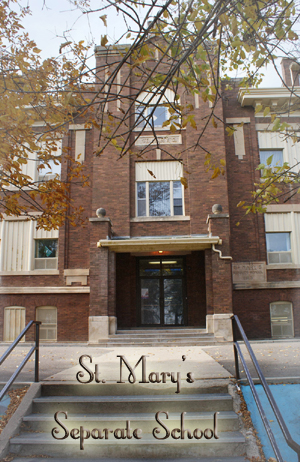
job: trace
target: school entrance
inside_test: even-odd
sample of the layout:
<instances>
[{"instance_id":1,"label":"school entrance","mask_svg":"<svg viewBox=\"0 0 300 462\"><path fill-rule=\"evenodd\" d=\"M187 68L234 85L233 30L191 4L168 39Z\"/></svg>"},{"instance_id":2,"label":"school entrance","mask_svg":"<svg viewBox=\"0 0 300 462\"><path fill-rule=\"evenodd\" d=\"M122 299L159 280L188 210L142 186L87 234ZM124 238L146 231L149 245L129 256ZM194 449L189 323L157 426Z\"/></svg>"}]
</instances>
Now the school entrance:
<instances>
[{"instance_id":1,"label":"school entrance","mask_svg":"<svg viewBox=\"0 0 300 462\"><path fill-rule=\"evenodd\" d=\"M138 273L137 277L138 287L138 324L141 326L181 326L186 325L186 304L185 257L170 257L152 258L138 258Z\"/></svg>"}]
</instances>

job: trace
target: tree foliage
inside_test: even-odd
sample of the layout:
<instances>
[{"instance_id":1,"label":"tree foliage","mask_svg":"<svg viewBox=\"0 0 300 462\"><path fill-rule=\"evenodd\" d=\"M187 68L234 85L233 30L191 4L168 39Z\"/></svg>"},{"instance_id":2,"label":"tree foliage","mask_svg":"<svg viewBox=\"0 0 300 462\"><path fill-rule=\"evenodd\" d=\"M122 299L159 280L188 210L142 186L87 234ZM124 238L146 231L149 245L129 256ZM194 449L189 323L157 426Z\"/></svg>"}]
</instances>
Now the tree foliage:
<instances>
[{"instance_id":1,"label":"tree foliage","mask_svg":"<svg viewBox=\"0 0 300 462\"><path fill-rule=\"evenodd\" d=\"M82 43L74 47L71 59L61 54L57 59L48 59L43 61L40 57L40 51L23 28L22 19L29 11L27 7L16 12L14 0L7 0L0 3L0 48L1 52L0 61L1 68L0 74L0 201L2 212L8 216L25 214L36 219L39 226L47 229L59 227L68 216L72 224L79 220L81 210L73 205L69 197L70 182L75 180L85 183L86 179L82 173L82 167L80 163L71 159L67 150L59 151L58 141L62 139L66 129L66 123L72 119L76 107L80 107L82 97L78 91L72 92L80 87L82 76L80 70L85 50ZM39 180L39 172L50 172L52 166L63 162L69 162L69 173L63 178L58 175L51 175L49 181ZM34 162L36 169L30 176L27 171L29 161Z\"/></svg>"},{"instance_id":2,"label":"tree foliage","mask_svg":"<svg viewBox=\"0 0 300 462\"><path fill-rule=\"evenodd\" d=\"M80 179L81 167L78 163L73 164L68 178L39 183L25 175L22 167L34 152L38 160L46 163L53 158L53 143L61 136L74 115L82 115L100 131L96 155L100 155L108 145L114 145L120 157L132 153L133 143L131 135L132 128L139 128L138 137L150 126L157 146L161 148L151 121L155 110L161 104L168 108L170 117L164 124L172 133L176 133L188 125L197 130L197 140L189 148L200 148L204 154L203 158L204 168L211 171L212 179L224 172L225 162L215 163L213 152L208 152L202 140L208 125L215 127L224 123L217 110L218 105L223 97L221 79L230 82L233 72L242 71L241 86L246 88L260 84L265 64L272 63L277 71L276 58L283 54L297 58L293 51L298 42L297 25L299 18L299 5L293 1L281 0L246 0L242 2L229 0L166 0L162 2L157 0L69 0L84 15L99 15L103 30L101 45L119 53L114 62L105 63L96 71L86 58L88 51L82 42L75 44L69 38L61 45L59 58L41 61L37 47L22 28L22 17L29 12L25 8L18 14L12 10L13 0L7 0L1 3L0 15L2 36L1 76L2 108L0 157L2 166L1 185L1 202L8 214L28 213L33 209L42 211L40 226L56 226L62 223L68 213L70 180ZM296 181L286 165L277 169L263 168L265 183L256 185L252 204L241 204L249 212L260 211L267 202L279 196L280 182ZM193 104L184 105L180 97L185 92L194 95L209 103L211 110L200 128L196 126L193 114ZM116 43L111 43L106 29L110 27L108 10L123 18L126 30ZM273 129L284 131L288 128L273 108L263 107L263 114L274 122ZM150 96L146 103L152 109L135 117L137 96L146 91ZM120 87L118 75L121 70L123 75L134 75L137 85L129 91L127 78ZM117 115L105 110L108 104L121 98L123 102ZM44 125L37 137L35 124L42 121ZM73 208L70 217L74 221L80 211ZM154 147L150 145L141 150L141 155ZM51 204L56 203L57 210L48 211ZM91 87L88 82L96 77L95 87ZM170 100L168 92L171 88L175 96ZM227 127L228 135L233 133L232 127ZM40 141L44 141L45 149L40 149ZM294 87L290 87L291 94L296 95Z\"/></svg>"}]
</instances>

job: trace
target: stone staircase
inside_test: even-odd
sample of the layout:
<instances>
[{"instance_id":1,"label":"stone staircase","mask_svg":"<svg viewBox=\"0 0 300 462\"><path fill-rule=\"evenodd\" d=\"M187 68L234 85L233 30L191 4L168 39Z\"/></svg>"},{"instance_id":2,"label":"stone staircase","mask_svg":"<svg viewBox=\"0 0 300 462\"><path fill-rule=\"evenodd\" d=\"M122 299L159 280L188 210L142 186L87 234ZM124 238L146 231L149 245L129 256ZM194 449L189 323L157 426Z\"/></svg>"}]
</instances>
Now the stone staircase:
<instances>
[{"instance_id":1,"label":"stone staircase","mask_svg":"<svg viewBox=\"0 0 300 462\"><path fill-rule=\"evenodd\" d=\"M228 382L222 380L221 385L211 384L205 385L205 380L202 385L185 386L179 394L174 393L175 389L168 384L129 384L104 383L98 384L42 383L40 395L33 400L31 412L24 417L19 434L11 438L9 451L14 457L14 462L44 462L47 457L53 462L81 461L92 462L98 461L107 462L177 461L182 462L245 462L245 439L240 431L238 415L233 411L233 401L227 390ZM61 411L58 418L70 433L73 428L73 436L77 438L80 427L83 427L82 435L87 437L89 431L90 437L82 440L84 449L80 450L80 439L72 439L70 435L64 439L58 440L51 435L51 430L56 427L60 430L56 437L64 437L67 433L54 419L54 413ZM92 439L99 436L99 432L92 429L100 429L105 436L104 428L113 430L107 433L108 439ZM163 428L162 424L169 429L170 435L164 439L156 439L152 433L155 426L161 430L155 435L160 438L167 436L167 430ZM217 429L214 436L214 415L217 411ZM163 424L156 422L155 415L159 412L158 417ZM134 437L134 429L140 429L135 433L140 439ZM184 429L190 429L190 439L188 433Z\"/></svg>"},{"instance_id":2,"label":"stone staircase","mask_svg":"<svg viewBox=\"0 0 300 462\"><path fill-rule=\"evenodd\" d=\"M213 334L208 334L205 328L174 328L166 329L156 328L150 329L145 329L118 330L115 335L110 335L108 341L101 339L97 342L101 345L110 347L129 346L205 346L219 344Z\"/></svg>"}]
</instances>

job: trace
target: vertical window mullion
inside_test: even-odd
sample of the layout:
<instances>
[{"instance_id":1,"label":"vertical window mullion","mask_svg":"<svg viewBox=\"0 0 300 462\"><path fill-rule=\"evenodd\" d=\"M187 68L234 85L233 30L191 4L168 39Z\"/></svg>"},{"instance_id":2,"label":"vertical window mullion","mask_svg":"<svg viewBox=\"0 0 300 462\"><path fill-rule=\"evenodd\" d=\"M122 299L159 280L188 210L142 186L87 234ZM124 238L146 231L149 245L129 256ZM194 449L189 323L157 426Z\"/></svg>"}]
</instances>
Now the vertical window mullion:
<instances>
[{"instance_id":1,"label":"vertical window mullion","mask_svg":"<svg viewBox=\"0 0 300 462\"><path fill-rule=\"evenodd\" d=\"M147 217L151 216L149 214L149 183L147 180L146 185L146 215Z\"/></svg>"},{"instance_id":2,"label":"vertical window mullion","mask_svg":"<svg viewBox=\"0 0 300 462\"><path fill-rule=\"evenodd\" d=\"M185 216L185 208L184 193L184 188L183 184L181 184L182 198L182 215Z\"/></svg>"},{"instance_id":3,"label":"vertical window mullion","mask_svg":"<svg viewBox=\"0 0 300 462\"><path fill-rule=\"evenodd\" d=\"M174 216L174 205L173 188L173 182L171 179L170 184L170 215L173 216Z\"/></svg>"}]
</instances>

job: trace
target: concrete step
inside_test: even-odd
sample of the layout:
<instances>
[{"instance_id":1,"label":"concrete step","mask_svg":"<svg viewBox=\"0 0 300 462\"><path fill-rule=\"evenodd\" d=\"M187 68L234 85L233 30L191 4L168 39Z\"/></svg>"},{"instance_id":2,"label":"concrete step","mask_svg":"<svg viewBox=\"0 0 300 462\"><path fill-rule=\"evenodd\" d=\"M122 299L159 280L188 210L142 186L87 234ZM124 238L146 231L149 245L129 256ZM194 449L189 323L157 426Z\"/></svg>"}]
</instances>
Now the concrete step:
<instances>
[{"instance_id":1,"label":"concrete step","mask_svg":"<svg viewBox=\"0 0 300 462\"><path fill-rule=\"evenodd\" d=\"M205 458L207 457L199 459L200 458L176 458L172 459L168 458L167 462L245 462L248 460L243 457L217 457ZM81 462L132 462L132 459L123 458L119 459L112 458L102 458L90 459L80 458ZM33 457L35 458L20 458L18 457L14 459L14 462L45 462L45 458ZM73 462L73 459L65 458L51 458L50 462ZM153 458L142 458L140 459L135 459L135 462L154 462ZM156 458L155 462L166 462L167 459Z\"/></svg>"},{"instance_id":2,"label":"concrete step","mask_svg":"<svg viewBox=\"0 0 300 462\"><path fill-rule=\"evenodd\" d=\"M65 455L82 460L82 457L94 457L101 452L101 457L119 457L123 454L130 458L145 458L149 457L153 459L161 458L206 457L217 456L228 457L234 454L239 456L243 455L245 439L239 432L224 432L219 434L219 439L211 438L213 439L184 439L176 440L170 437L162 440L155 439L153 435L144 435L140 434L141 439L120 439L116 440L113 435L109 435L108 440L100 440L91 438L84 440L84 449L80 450L79 440L74 440L70 436L62 440L55 440L51 434L37 433L23 433L19 436L14 437L10 441L10 451L13 453L19 453L21 448L23 456L30 455L60 456ZM165 435L164 429L160 434Z\"/></svg>"},{"instance_id":3,"label":"concrete step","mask_svg":"<svg viewBox=\"0 0 300 462\"><path fill-rule=\"evenodd\" d=\"M208 345L213 346L221 344L215 340L209 340L195 341L172 339L174 340L167 340L155 341L144 339L145 340L133 341L125 340L116 342L114 341L107 341L100 339L97 344L104 347L121 347L119 346L128 347L154 347L159 345L161 347L168 347L183 346L181 347L206 346Z\"/></svg>"},{"instance_id":4,"label":"concrete step","mask_svg":"<svg viewBox=\"0 0 300 462\"><path fill-rule=\"evenodd\" d=\"M212 412L232 410L232 399L230 395L226 394L174 394L170 395L152 395L149 399L149 395L121 396L81 396L79 401L77 396L49 396L37 398L33 400L33 413L44 413L49 412L53 414L57 411L66 411L74 413L105 413L109 414L122 412L126 413L139 412L150 412L154 415L157 412L162 410L170 412L184 412L192 412L196 410L200 412Z\"/></svg>"},{"instance_id":5,"label":"concrete step","mask_svg":"<svg viewBox=\"0 0 300 462\"><path fill-rule=\"evenodd\" d=\"M127 382L122 384L116 383L100 383L80 384L76 382L51 382L43 382L41 391L43 397L50 396L109 396L121 395L126 396L147 395L150 401L152 395L164 396L167 394L173 396L176 390L176 384L171 383L170 381L165 384L150 384L152 383L144 384L139 383L131 384ZM180 395L191 394L213 394L218 393L227 394L228 390L228 379L219 379L216 383L209 380L203 380L199 381L191 387L183 380ZM140 380L139 375L136 380Z\"/></svg>"},{"instance_id":6,"label":"concrete step","mask_svg":"<svg viewBox=\"0 0 300 462\"><path fill-rule=\"evenodd\" d=\"M127 331L121 330L117 331L115 334L110 337L119 336L157 336L206 336L213 337L213 334L208 334L205 329L190 329L180 330L176 329L164 330L157 329L153 330L145 330L125 330Z\"/></svg>"},{"instance_id":7,"label":"concrete step","mask_svg":"<svg viewBox=\"0 0 300 462\"><path fill-rule=\"evenodd\" d=\"M174 332L178 333L183 332L202 332L206 333L207 332L206 328L202 327L189 327L185 326L181 327L175 326L177 327L161 327L157 326L155 327L137 327L125 329L117 329L117 333L126 333L130 334L130 333L151 332Z\"/></svg>"},{"instance_id":8,"label":"concrete step","mask_svg":"<svg viewBox=\"0 0 300 462\"><path fill-rule=\"evenodd\" d=\"M130 427L135 428L137 427L142 429L143 433L152 433L153 429L157 424L153 413L127 413L126 415L117 413L115 414L81 414L68 413L68 417L66 421L63 414L60 418L66 427L70 430L81 425L86 429L91 430L94 428L125 428L126 420L130 420ZM47 414L31 414L23 418L24 426L24 430L29 431L34 431L51 432L52 428L56 425L53 415ZM214 413L210 412L187 412L184 417L186 428L199 428L203 429L208 428L213 428ZM239 425L238 416L232 411L220 411L217 416L217 427L219 432L239 430ZM180 426L181 412L169 413L169 417L166 422L169 428L177 428ZM162 419L165 420L165 415L162 415Z\"/></svg>"}]
</instances>

